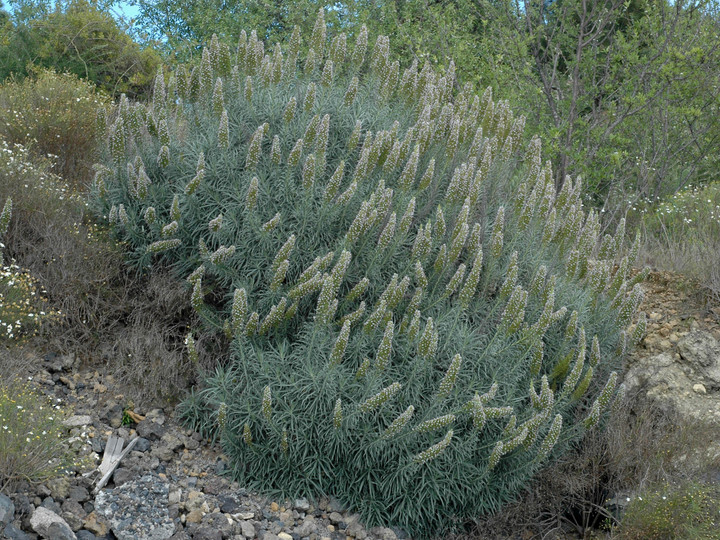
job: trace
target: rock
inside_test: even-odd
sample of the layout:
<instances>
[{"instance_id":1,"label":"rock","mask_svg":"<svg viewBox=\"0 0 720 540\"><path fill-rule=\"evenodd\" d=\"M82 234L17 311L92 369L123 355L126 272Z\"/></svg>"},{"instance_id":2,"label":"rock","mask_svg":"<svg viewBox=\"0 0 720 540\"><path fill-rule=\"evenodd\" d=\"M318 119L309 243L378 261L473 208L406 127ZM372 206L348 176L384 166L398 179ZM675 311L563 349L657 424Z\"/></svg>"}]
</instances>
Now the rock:
<instances>
[{"instance_id":1,"label":"rock","mask_svg":"<svg viewBox=\"0 0 720 540\"><path fill-rule=\"evenodd\" d=\"M348 525L345 531L346 535L353 537L359 540L363 540L367 537L367 533L360 523L357 521L351 521Z\"/></svg>"},{"instance_id":2,"label":"rock","mask_svg":"<svg viewBox=\"0 0 720 540\"><path fill-rule=\"evenodd\" d=\"M118 403L114 402L108 402L105 408L100 414L100 420L107 423L114 429L119 428L122 424L123 412L123 408Z\"/></svg>"},{"instance_id":3,"label":"rock","mask_svg":"<svg viewBox=\"0 0 720 540\"><path fill-rule=\"evenodd\" d=\"M677 415L687 421L708 421L720 424L720 395L709 393L705 396L693 388L695 384L691 378L696 376L687 364L676 360L673 354L668 351L659 355L642 358L636 361L631 365L626 373L624 381L629 394L638 393L646 398L661 411Z\"/></svg>"},{"instance_id":4,"label":"rock","mask_svg":"<svg viewBox=\"0 0 720 540\"><path fill-rule=\"evenodd\" d=\"M235 514L239 508L239 504L234 498L230 497L220 497L219 501L221 506L220 507L221 512L228 514Z\"/></svg>"},{"instance_id":5,"label":"rock","mask_svg":"<svg viewBox=\"0 0 720 540\"><path fill-rule=\"evenodd\" d=\"M276 502L272 502L270 506L270 511L273 512L278 512L279 510L279 506Z\"/></svg>"},{"instance_id":6,"label":"rock","mask_svg":"<svg viewBox=\"0 0 720 540\"><path fill-rule=\"evenodd\" d=\"M63 511L61 516L66 522L71 529L75 533L82 528L83 525L82 518L76 514L72 512Z\"/></svg>"},{"instance_id":7,"label":"rock","mask_svg":"<svg viewBox=\"0 0 720 540\"><path fill-rule=\"evenodd\" d=\"M689 364L691 368L706 378L710 386L714 388L720 388L720 343L710 333L702 331L694 331L689 334L679 341L677 345L678 351L682 359Z\"/></svg>"},{"instance_id":8,"label":"rock","mask_svg":"<svg viewBox=\"0 0 720 540\"><path fill-rule=\"evenodd\" d=\"M184 444L185 448L191 451L198 449L200 445L199 441L198 441L191 437L186 437L184 441Z\"/></svg>"},{"instance_id":9,"label":"rock","mask_svg":"<svg viewBox=\"0 0 720 540\"><path fill-rule=\"evenodd\" d=\"M83 527L91 532L97 536L102 537L106 536L108 532L109 527L105 519L99 516L93 510L83 521Z\"/></svg>"},{"instance_id":10,"label":"rock","mask_svg":"<svg viewBox=\"0 0 720 540\"><path fill-rule=\"evenodd\" d=\"M4 538L11 540L31 540L31 537L21 530L12 524L8 524L3 531L0 527L0 532L2 532Z\"/></svg>"},{"instance_id":11,"label":"rock","mask_svg":"<svg viewBox=\"0 0 720 540\"><path fill-rule=\"evenodd\" d=\"M81 530L77 532L76 533L77 539L80 540L97 540L97 537L91 532L87 530Z\"/></svg>"},{"instance_id":12,"label":"rock","mask_svg":"<svg viewBox=\"0 0 720 540\"><path fill-rule=\"evenodd\" d=\"M397 537L394 531L391 529L383 527L373 527L369 532L381 540L397 540Z\"/></svg>"},{"instance_id":13,"label":"rock","mask_svg":"<svg viewBox=\"0 0 720 540\"><path fill-rule=\"evenodd\" d=\"M75 427L81 427L93 424L92 423L92 417L88 415L74 415L70 417L63 421L63 425L70 428Z\"/></svg>"},{"instance_id":14,"label":"rock","mask_svg":"<svg viewBox=\"0 0 720 540\"><path fill-rule=\"evenodd\" d=\"M250 539L255 538L256 534L256 530L252 523L248 521L240 521L240 529L242 534L245 538Z\"/></svg>"},{"instance_id":15,"label":"rock","mask_svg":"<svg viewBox=\"0 0 720 540\"><path fill-rule=\"evenodd\" d=\"M42 502L41 506L59 515L62 512L60 504L55 501L53 497L46 497Z\"/></svg>"},{"instance_id":16,"label":"rock","mask_svg":"<svg viewBox=\"0 0 720 540\"><path fill-rule=\"evenodd\" d=\"M281 540L293 540L292 536L290 534L283 532L281 532L277 534L277 537Z\"/></svg>"},{"instance_id":17,"label":"rock","mask_svg":"<svg viewBox=\"0 0 720 540\"><path fill-rule=\"evenodd\" d=\"M81 503L87 501L89 498L89 491L85 487L81 486L75 486L69 489L68 498L74 501Z\"/></svg>"},{"instance_id":18,"label":"rock","mask_svg":"<svg viewBox=\"0 0 720 540\"><path fill-rule=\"evenodd\" d=\"M70 487L70 483L67 477L60 477L52 479L48 482L48 486L50 493L53 498L57 500L61 500L67 498L69 494Z\"/></svg>"},{"instance_id":19,"label":"rock","mask_svg":"<svg viewBox=\"0 0 720 540\"><path fill-rule=\"evenodd\" d=\"M134 471L124 467L118 467L113 474L113 481L116 487L119 487L126 483L130 481L137 476L137 473Z\"/></svg>"},{"instance_id":20,"label":"rock","mask_svg":"<svg viewBox=\"0 0 720 540\"><path fill-rule=\"evenodd\" d=\"M201 523L203 517L203 513L200 509L196 509L191 511L186 515L186 522L189 523Z\"/></svg>"},{"instance_id":21,"label":"rock","mask_svg":"<svg viewBox=\"0 0 720 540\"><path fill-rule=\"evenodd\" d=\"M168 504L172 505L177 504L181 501L182 493L182 489L178 487L175 487L169 490L168 500Z\"/></svg>"},{"instance_id":22,"label":"rock","mask_svg":"<svg viewBox=\"0 0 720 540\"><path fill-rule=\"evenodd\" d=\"M305 498L299 498L301 499L296 499L294 505L295 509L299 511L305 512L309 511L310 507L310 505L309 501Z\"/></svg>"},{"instance_id":23,"label":"rock","mask_svg":"<svg viewBox=\"0 0 720 540\"><path fill-rule=\"evenodd\" d=\"M700 383L697 383L693 385L693 391L699 394L703 395L707 394L707 391L704 385Z\"/></svg>"},{"instance_id":24,"label":"rock","mask_svg":"<svg viewBox=\"0 0 720 540\"><path fill-rule=\"evenodd\" d=\"M143 437L139 437L137 442L134 447L134 451L140 452L143 453L148 451L151 447L150 441L147 439Z\"/></svg>"},{"instance_id":25,"label":"rock","mask_svg":"<svg viewBox=\"0 0 720 540\"><path fill-rule=\"evenodd\" d=\"M220 531L216 530L209 526L201 526L196 530L192 536L193 540L223 540L224 536Z\"/></svg>"},{"instance_id":26,"label":"rock","mask_svg":"<svg viewBox=\"0 0 720 540\"><path fill-rule=\"evenodd\" d=\"M217 512L204 515L202 521L201 528L207 528L220 533L222 538L228 538L231 534L233 529L233 525L226 515Z\"/></svg>"},{"instance_id":27,"label":"rock","mask_svg":"<svg viewBox=\"0 0 720 540\"><path fill-rule=\"evenodd\" d=\"M168 512L168 484L155 476L145 475L139 479L128 482L122 486L100 492L96 497L95 506L97 513L105 517L118 540L167 540L175 533L175 525Z\"/></svg>"},{"instance_id":28,"label":"rock","mask_svg":"<svg viewBox=\"0 0 720 540\"><path fill-rule=\"evenodd\" d=\"M137 431L138 435L149 440L160 440L166 432L165 427L154 421L146 418L137 424Z\"/></svg>"},{"instance_id":29,"label":"rock","mask_svg":"<svg viewBox=\"0 0 720 540\"><path fill-rule=\"evenodd\" d=\"M41 537L52 540L76 540L76 536L64 519L54 512L43 507L39 507L33 513L30 519L30 524L33 530L38 533Z\"/></svg>"},{"instance_id":30,"label":"rock","mask_svg":"<svg viewBox=\"0 0 720 540\"><path fill-rule=\"evenodd\" d=\"M76 532L83 527L83 519L87 516L87 512L83 508L78 502L67 499L62 505L62 516L74 532Z\"/></svg>"},{"instance_id":31,"label":"rock","mask_svg":"<svg viewBox=\"0 0 720 540\"><path fill-rule=\"evenodd\" d=\"M45 355L43 359L45 362L46 368L52 373L58 373L64 371L69 371L73 366L75 362L75 355L72 353L65 355L61 355L57 353L50 353Z\"/></svg>"},{"instance_id":32,"label":"rock","mask_svg":"<svg viewBox=\"0 0 720 540\"><path fill-rule=\"evenodd\" d=\"M336 512L331 512L328 516L331 522L331 523L336 524L343 522L343 517L340 513Z\"/></svg>"},{"instance_id":33,"label":"rock","mask_svg":"<svg viewBox=\"0 0 720 540\"><path fill-rule=\"evenodd\" d=\"M295 528L294 532L303 537L307 537L309 536L317 531L317 525L312 517L307 516L301 525Z\"/></svg>"},{"instance_id":34,"label":"rock","mask_svg":"<svg viewBox=\"0 0 720 540\"><path fill-rule=\"evenodd\" d=\"M7 524L13 521L14 517L15 510L15 506L12 500L4 494L0 493L0 530L3 525Z\"/></svg>"},{"instance_id":35,"label":"rock","mask_svg":"<svg viewBox=\"0 0 720 540\"><path fill-rule=\"evenodd\" d=\"M205 496L202 492L198 491L191 491L188 495L187 500L185 504L185 508L189 511L196 510L200 510L205 512L209 511L209 506L206 502Z\"/></svg>"}]
</instances>

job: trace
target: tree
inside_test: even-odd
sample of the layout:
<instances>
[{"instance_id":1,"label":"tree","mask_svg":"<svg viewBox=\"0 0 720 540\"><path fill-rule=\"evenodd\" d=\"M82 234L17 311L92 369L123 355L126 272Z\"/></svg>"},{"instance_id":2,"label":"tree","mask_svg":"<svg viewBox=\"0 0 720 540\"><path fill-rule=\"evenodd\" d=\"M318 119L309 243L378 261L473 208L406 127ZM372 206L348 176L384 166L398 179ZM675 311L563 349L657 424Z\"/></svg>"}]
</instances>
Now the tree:
<instances>
[{"instance_id":1,"label":"tree","mask_svg":"<svg viewBox=\"0 0 720 540\"><path fill-rule=\"evenodd\" d=\"M72 73L93 82L113 96L123 93L133 96L142 95L149 90L159 63L159 56L148 48L141 49L127 34L124 28L106 11L109 5L85 0L74 0L70 2L59 3L51 10L47 2L15 2L13 14L5 23L6 37L0 43L0 79L6 79L11 73L23 77L28 75L29 64Z\"/></svg>"}]
</instances>

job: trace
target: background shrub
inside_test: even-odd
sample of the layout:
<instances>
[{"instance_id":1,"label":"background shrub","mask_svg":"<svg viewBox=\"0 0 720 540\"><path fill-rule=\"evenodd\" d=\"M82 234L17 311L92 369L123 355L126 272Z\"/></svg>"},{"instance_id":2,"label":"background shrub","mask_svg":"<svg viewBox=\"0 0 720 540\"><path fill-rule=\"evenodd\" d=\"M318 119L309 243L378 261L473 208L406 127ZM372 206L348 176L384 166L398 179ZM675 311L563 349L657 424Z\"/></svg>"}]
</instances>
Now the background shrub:
<instances>
[{"instance_id":1,"label":"background shrub","mask_svg":"<svg viewBox=\"0 0 720 540\"><path fill-rule=\"evenodd\" d=\"M639 204L631 217L644 232L645 241L641 254L643 262L662 269L682 273L696 283L711 298L720 300L720 183L714 182L706 186L692 186L664 199Z\"/></svg>"},{"instance_id":2,"label":"background shrub","mask_svg":"<svg viewBox=\"0 0 720 540\"><path fill-rule=\"evenodd\" d=\"M192 72L182 67L168 78L157 76L152 104L145 106L122 100L107 120L106 143L94 185L95 207L127 247L129 262L138 270L167 265L190 282L192 306L210 328L231 341L231 359L208 377L205 389L183 405L182 415L193 427L221 438L238 479L252 487L288 495L332 494L361 512L368 523L395 523L420 536L442 532L470 516L492 512L520 490L541 467L602 421L615 397L616 369L627 344L623 330L632 320L642 293L627 277L638 247L622 259L624 229L600 239L598 214L582 210L580 182L565 181L562 193L556 194L550 165L542 163L539 139L523 148L523 117L515 117L506 102L494 102L489 89L482 97L454 91L454 66L438 74L428 65L401 73L389 56L388 38L380 36L369 55L364 30L349 50L339 35L328 45L321 11L299 74L296 67L301 38L296 33L285 51L267 54L254 33L241 39L235 66L229 49L214 39ZM190 360L199 356L192 332L187 339Z\"/></svg>"},{"instance_id":3,"label":"background shrub","mask_svg":"<svg viewBox=\"0 0 720 540\"><path fill-rule=\"evenodd\" d=\"M87 185L92 176L91 166L95 158L97 140L95 127L97 108L107 103L107 99L97 92L93 85L69 74L59 74L52 71L38 70L30 77L23 79L11 79L0 85L0 135L10 145L19 144L31 150L33 157L51 160L53 172L60 175L74 188L81 188Z\"/></svg>"},{"instance_id":4,"label":"background shrub","mask_svg":"<svg viewBox=\"0 0 720 540\"><path fill-rule=\"evenodd\" d=\"M0 492L12 493L15 486L22 481L39 482L58 475L71 461L65 440L65 429L62 425L63 411L46 397L34 391L27 381L3 378L0 382ZM9 353L1 351L3 356Z\"/></svg>"},{"instance_id":5,"label":"background shrub","mask_svg":"<svg viewBox=\"0 0 720 540\"><path fill-rule=\"evenodd\" d=\"M715 540L720 538L720 533L717 527L718 514L720 514L720 495L716 485L687 481L680 485L664 485L652 487L632 498L625 512L621 525L617 528L615 537L621 540L667 540L691 538L701 540Z\"/></svg>"},{"instance_id":6,"label":"background shrub","mask_svg":"<svg viewBox=\"0 0 720 540\"><path fill-rule=\"evenodd\" d=\"M159 55L150 47L141 47L127 33L128 27L107 11L108 4L81 0L71 0L66 2L35 1L31 2L16 2L11 14L0 9L0 27L3 31L0 40L0 82L12 76L19 80L32 75L34 69L47 69L74 75L99 88L109 95L118 96L123 92L136 98L145 95L151 87L153 78L160 60Z\"/></svg>"}]
</instances>

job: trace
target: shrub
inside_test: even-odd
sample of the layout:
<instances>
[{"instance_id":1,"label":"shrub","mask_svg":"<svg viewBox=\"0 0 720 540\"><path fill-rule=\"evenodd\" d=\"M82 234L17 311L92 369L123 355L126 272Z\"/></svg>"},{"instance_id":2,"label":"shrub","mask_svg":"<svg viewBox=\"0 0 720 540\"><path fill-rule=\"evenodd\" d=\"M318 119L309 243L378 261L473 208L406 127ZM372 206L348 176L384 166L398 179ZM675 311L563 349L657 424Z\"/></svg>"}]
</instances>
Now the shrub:
<instances>
[{"instance_id":1,"label":"shrub","mask_svg":"<svg viewBox=\"0 0 720 540\"><path fill-rule=\"evenodd\" d=\"M0 41L0 82L11 76L22 78L31 75L35 67L73 74L113 96L119 96L121 92L133 96L144 96L151 89L153 77L160 62L160 56L150 47L142 48L128 35L128 28L116 20L110 12L95 2L84 0L75 0L61 3L47 2L26 3L15 8L12 15L3 20L0 14L0 23L3 27L3 37Z\"/></svg>"},{"instance_id":2,"label":"shrub","mask_svg":"<svg viewBox=\"0 0 720 540\"><path fill-rule=\"evenodd\" d=\"M129 280L123 273L120 251L104 229L86 219L86 208L83 199L61 178L51 173L49 161L33 157L28 149L19 144L11 145L0 139L0 202L10 198L13 203L12 217L6 234L2 239L6 261L16 260L15 264L29 274L38 288L46 292L42 295L51 309L40 308L47 314L60 312L61 317L51 317L56 323L51 334L46 336L62 349L70 345L76 349L82 345L93 351L96 346L101 329L122 324L122 310L126 309ZM13 294L25 294L15 288Z\"/></svg>"},{"instance_id":3,"label":"shrub","mask_svg":"<svg viewBox=\"0 0 720 540\"><path fill-rule=\"evenodd\" d=\"M616 531L615 537L619 540L677 540L690 538L700 540L717 540L720 536L717 523L720 512L720 493L717 486L686 481L680 485L672 485L656 486L643 492L632 498Z\"/></svg>"},{"instance_id":4,"label":"shrub","mask_svg":"<svg viewBox=\"0 0 720 540\"><path fill-rule=\"evenodd\" d=\"M636 213L634 217L645 232L644 248L641 252L645 261L655 266L684 274L699 285L711 298L720 299L720 182L715 182L703 187L689 187L667 198L657 201L647 201L636 208Z\"/></svg>"},{"instance_id":5,"label":"shrub","mask_svg":"<svg viewBox=\"0 0 720 540\"><path fill-rule=\"evenodd\" d=\"M420 536L442 532L470 516L490 513L516 494L537 471L604 418L616 392L617 369L641 292L627 276L637 250L620 259L624 230L600 239L598 214L583 212L579 182L566 181L562 193L556 194L549 165L543 165L537 138L523 151L523 117L515 117L505 102L494 102L489 90L481 97L454 91L454 67L442 74L412 65L403 75L388 54L388 39L381 36L366 55L367 34L361 31L353 48L346 51L339 35L328 48L321 16L300 73L296 68L299 36L295 33L286 50L267 55L254 33L241 38L235 67L230 52L214 39L192 73L181 67L167 80L158 76L152 104L146 107L122 100L107 121L106 146L94 185L94 204L128 248L128 262L138 269L167 264L187 280L193 307L209 327L231 339L230 361L219 366L180 411L190 425L220 439L233 462L233 475L251 487L286 495L332 494L361 513L368 523L395 523ZM192 360L204 354L190 333L187 352Z\"/></svg>"},{"instance_id":6,"label":"shrub","mask_svg":"<svg viewBox=\"0 0 720 540\"><path fill-rule=\"evenodd\" d=\"M71 459L66 448L65 430L61 422L63 413L59 406L53 403L46 397L33 390L29 383L3 379L0 383L0 492L12 492L15 485L21 481L38 482L54 477L70 464Z\"/></svg>"},{"instance_id":7,"label":"shrub","mask_svg":"<svg viewBox=\"0 0 720 540\"><path fill-rule=\"evenodd\" d=\"M74 75L57 73L40 69L32 77L21 80L11 79L0 85L0 135L11 145L20 144L30 149L35 157L50 158L53 163L53 171L63 177L75 188L86 186L92 177L91 166L95 158L96 140L96 110L108 100L98 93L91 83L81 81Z\"/></svg>"}]
</instances>

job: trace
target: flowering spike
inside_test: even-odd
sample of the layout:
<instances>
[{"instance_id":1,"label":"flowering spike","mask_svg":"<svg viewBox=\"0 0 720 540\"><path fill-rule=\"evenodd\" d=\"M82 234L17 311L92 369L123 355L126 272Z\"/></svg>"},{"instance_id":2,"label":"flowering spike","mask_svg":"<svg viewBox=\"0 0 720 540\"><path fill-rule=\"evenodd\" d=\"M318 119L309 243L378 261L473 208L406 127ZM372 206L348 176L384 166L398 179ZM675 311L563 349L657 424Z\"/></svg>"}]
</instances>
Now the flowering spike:
<instances>
[{"instance_id":1,"label":"flowering spike","mask_svg":"<svg viewBox=\"0 0 720 540\"><path fill-rule=\"evenodd\" d=\"M385 331L375 359L375 364L378 371L383 371L388 365L392 348L392 344L394 332L394 324L392 320L386 324Z\"/></svg>"},{"instance_id":2,"label":"flowering spike","mask_svg":"<svg viewBox=\"0 0 720 540\"><path fill-rule=\"evenodd\" d=\"M437 396L440 399L447 397L453 388L462 363L462 359L460 354L456 354L453 358L449 367L445 375L440 384Z\"/></svg>"},{"instance_id":3,"label":"flowering spike","mask_svg":"<svg viewBox=\"0 0 720 540\"><path fill-rule=\"evenodd\" d=\"M330 355L330 366L334 366L339 365L346 349L349 337L351 322L345 321Z\"/></svg>"},{"instance_id":4,"label":"flowering spike","mask_svg":"<svg viewBox=\"0 0 720 540\"><path fill-rule=\"evenodd\" d=\"M396 381L373 396L361 403L359 407L362 412L366 413L376 409L389 400L402 388L401 384Z\"/></svg>"},{"instance_id":5,"label":"flowering spike","mask_svg":"<svg viewBox=\"0 0 720 540\"><path fill-rule=\"evenodd\" d=\"M421 465L438 457L449 445L454 434L453 430L449 430L443 439L438 443L432 446L420 453L414 456L413 460L416 464Z\"/></svg>"}]
</instances>

